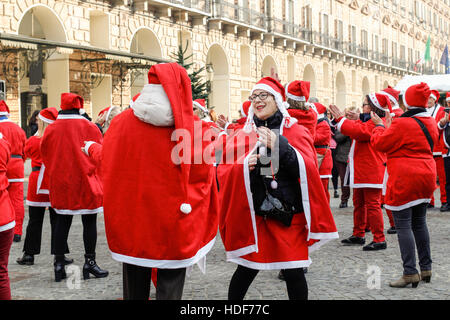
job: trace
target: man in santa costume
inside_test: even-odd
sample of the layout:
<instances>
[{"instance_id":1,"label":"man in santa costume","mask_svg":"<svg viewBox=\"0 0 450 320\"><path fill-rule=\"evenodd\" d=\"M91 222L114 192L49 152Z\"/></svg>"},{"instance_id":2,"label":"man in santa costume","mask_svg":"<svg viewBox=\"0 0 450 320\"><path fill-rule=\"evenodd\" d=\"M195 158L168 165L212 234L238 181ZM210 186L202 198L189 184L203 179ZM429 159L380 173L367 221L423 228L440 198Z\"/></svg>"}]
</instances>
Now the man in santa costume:
<instances>
[{"instance_id":1,"label":"man in santa costume","mask_svg":"<svg viewBox=\"0 0 450 320\"><path fill-rule=\"evenodd\" d=\"M354 218L354 222L353 235L341 242L346 245L365 245L365 229L370 226L374 241L363 247L364 251L384 250L387 246L385 240L383 214L381 208L381 198L385 173L385 168L386 156L381 152L375 150L372 146L370 141L375 124L370 119L370 111L376 112L383 120L386 112L391 113L391 105L388 98L384 95L378 94L370 94L365 97L363 105L363 112L360 116L360 120L350 120L345 117L343 112L335 106L330 106L330 110L337 124L337 128L343 134L350 137L353 141L349 156L349 162L347 170L346 179L353 190Z\"/></svg>"},{"instance_id":2,"label":"man in santa costume","mask_svg":"<svg viewBox=\"0 0 450 320\"><path fill-rule=\"evenodd\" d=\"M307 299L308 292L303 269L311 264L310 253L326 242L339 237L318 173L317 160L312 137L306 128L297 124L297 120L289 115L285 107L285 89L275 78L268 77L260 80L252 91L252 104L244 128L228 138L222 162L218 166L220 190L225 201L221 201L220 231L227 255L227 260L239 265L231 280L228 295L229 300L243 299L249 287L260 270L282 270L286 282L289 299ZM289 213L282 216L291 217L283 222L266 215L264 207L270 208L269 202L283 204L284 210L289 207Z\"/></svg>"},{"instance_id":3,"label":"man in santa costume","mask_svg":"<svg viewBox=\"0 0 450 320\"><path fill-rule=\"evenodd\" d=\"M15 218L15 214L14 209L7 191L8 183L9 185L7 174L8 163L11 159L10 145L3 137L3 133L0 133L0 300L11 300L11 294L10 281L8 271L9 255L14 236Z\"/></svg>"},{"instance_id":4,"label":"man in santa costume","mask_svg":"<svg viewBox=\"0 0 450 320\"><path fill-rule=\"evenodd\" d=\"M215 160L211 140L203 141L205 127L201 121L194 121L191 83L185 69L175 63L153 65L148 74L149 81L131 108L118 115L111 124L102 146L97 143L87 145L86 150L91 157L101 152L102 177L104 188L105 226L108 243L113 259L123 263L124 299L148 300L150 292L151 270L157 268L156 299L161 300L182 299L186 270L196 264L204 271L206 255L213 247L218 228L218 218L216 176L213 164ZM202 158L207 154L211 156L209 160ZM122 158L125 149L127 156Z\"/></svg>"},{"instance_id":5,"label":"man in santa costume","mask_svg":"<svg viewBox=\"0 0 450 320\"><path fill-rule=\"evenodd\" d=\"M443 138L438 141L442 144L441 146L444 151L443 153L444 165L446 180L446 194L450 194L450 140L449 129L448 122L449 124L450 101L450 92L446 92L446 98L445 102L446 104L446 108L444 108L445 116L438 122L439 136ZM450 211L450 199L447 197L447 203L443 204L440 210L442 212L446 212Z\"/></svg>"},{"instance_id":6,"label":"man in santa costume","mask_svg":"<svg viewBox=\"0 0 450 320\"><path fill-rule=\"evenodd\" d=\"M22 128L9 119L10 112L8 106L4 100L0 100L0 131L3 135L4 139L9 142L11 150L11 158L8 164L7 176L9 184L8 188L8 192L15 211L15 219L16 223L14 229L14 242L20 242L23 230L24 210L24 205L23 201L24 197L23 185L24 179L24 163L25 159L24 150L26 139L26 133Z\"/></svg>"},{"instance_id":7,"label":"man in santa costume","mask_svg":"<svg viewBox=\"0 0 450 320\"><path fill-rule=\"evenodd\" d=\"M436 162L437 174L439 182L441 206L442 211L447 211L449 208L447 204L447 200L445 188L445 184L446 178L445 174L444 159L443 154L446 157L448 150L443 142L442 130L440 130L439 135L439 142L434 145L433 155ZM437 90L432 90L428 102L428 111L431 117L435 120L437 125L441 119L445 117L445 112L444 108L439 103L440 95ZM434 207L435 205L434 194L430 203L429 207Z\"/></svg>"},{"instance_id":8,"label":"man in santa costume","mask_svg":"<svg viewBox=\"0 0 450 320\"><path fill-rule=\"evenodd\" d=\"M55 281L59 282L66 277L64 255L73 215L80 215L83 223L83 239L85 251L85 263L83 267L83 279L89 279L91 273L98 278L108 276L108 271L100 269L95 260L95 253L97 237L97 214L103 212L102 202L103 194L102 186L94 163L79 151L85 141L102 142L102 135L96 125L86 119L82 114L84 101L80 96L72 93L62 93L61 98L61 110L55 122L46 128L41 144L41 155L48 177L48 187L51 206L57 214L55 233L55 261L54 265Z\"/></svg>"},{"instance_id":9,"label":"man in santa costume","mask_svg":"<svg viewBox=\"0 0 450 320\"><path fill-rule=\"evenodd\" d=\"M297 80L286 84L285 91L288 107L288 111L291 116L297 119L298 123L308 129L313 139L315 139L316 134L316 130L318 118L318 113L316 112L314 104L308 103L309 98L310 94L310 82L306 81L301 81Z\"/></svg>"}]
</instances>

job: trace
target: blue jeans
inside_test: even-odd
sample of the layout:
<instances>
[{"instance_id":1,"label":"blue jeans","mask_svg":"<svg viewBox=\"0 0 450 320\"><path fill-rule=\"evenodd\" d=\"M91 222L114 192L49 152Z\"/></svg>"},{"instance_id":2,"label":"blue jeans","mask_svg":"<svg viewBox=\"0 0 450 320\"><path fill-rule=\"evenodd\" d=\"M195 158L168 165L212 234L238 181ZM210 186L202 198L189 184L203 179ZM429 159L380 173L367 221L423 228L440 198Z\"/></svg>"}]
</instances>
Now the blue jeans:
<instances>
[{"instance_id":1,"label":"blue jeans","mask_svg":"<svg viewBox=\"0 0 450 320\"><path fill-rule=\"evenodd\" d=\"M426 216L427 204L423 203L407 209L399 211L392 211L394 217L404 270L404 275L418 274L416 267L416 257L415 252L417 246L420 270L425 271L431 270L432 259L431 261L430 239L426 221Z\"/></svg>"}]
</instances>

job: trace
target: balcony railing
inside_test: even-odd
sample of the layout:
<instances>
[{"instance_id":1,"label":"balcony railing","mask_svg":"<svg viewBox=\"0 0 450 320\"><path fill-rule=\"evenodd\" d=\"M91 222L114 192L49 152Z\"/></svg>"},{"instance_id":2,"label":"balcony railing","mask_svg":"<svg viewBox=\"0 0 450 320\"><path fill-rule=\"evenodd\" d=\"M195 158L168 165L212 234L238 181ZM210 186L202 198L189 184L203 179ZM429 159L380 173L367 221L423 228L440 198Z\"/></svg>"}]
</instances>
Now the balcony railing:
<instances>
[{"instance_id":1,"label":"balcony railing","mask_svg":"<svg viewBox=\"0 0 450 320\"><path fill-rule=\"evenodd\" d=\"M283 34L288 36L308 42L311 42L311 30L304 28L299 25L276 18L270 19L271 25L270 30L275 33Z\"/></svg>"},{"instance_id":2,"label":"balcony railing","mask_svg":"<svg viewBox=\"0 0 450 320\"><path fill-rule=\"evenodd\" d=\"M396 58L392 58L392 66L404 69L407 69L408 65L407 61L406 61L402 59Z\"/></svg>"},{"instance_id":3,"label":"balcony railing","mask_svg":"<svg viewBox=\"0 0 450 320\"><path fill-rule=\"evenodd\" d=\"M343 42L340 40L329 35L317 32L312 32L313 36L313 43L328 48L339 51L343 51Z\"/></svg>"},{"instance_id":4,"label":"balcony railing","mask_svg":"<svg viewBox=\"0 0 450 320\"><path fill-rule=\"evenodd\" d=\"M211 4L212 0L163 0L165 1L158 0L153 1L159 3L164 3L164 2L181 6L191 9L198 10L207 13L211 13Z\"/></svg>"},{"instance_id":5,"label":"balcony railing","mask_svg":"<svg viewBox=\"0 0 450 320\"><path fill-rule=\"evenodd\" d=\"M267 22L266 15L258 12L254 10L231 3L226 1L214 0L213 17L218 18L225 18L246 24L252 26L263 29L267 29Z\"/></svg>"}]
</instances>

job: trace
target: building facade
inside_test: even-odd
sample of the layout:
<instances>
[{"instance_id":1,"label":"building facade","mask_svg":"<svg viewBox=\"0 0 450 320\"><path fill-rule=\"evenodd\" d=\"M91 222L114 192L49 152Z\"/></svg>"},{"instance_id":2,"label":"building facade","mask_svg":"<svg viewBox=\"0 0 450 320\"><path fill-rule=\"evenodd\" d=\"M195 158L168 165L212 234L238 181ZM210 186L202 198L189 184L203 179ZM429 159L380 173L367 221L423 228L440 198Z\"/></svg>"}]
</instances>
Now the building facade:
<instances>
[{"instance_id":1,"label":"building facade","mask_svg":"<svg viewBox=\"0 0 450 320\"><path fill-rule=\"evenodd\" d=\"M33 110L48 106L59 107L60 93L71 91L79 94L84 98L86 111L95 118L100 110L111 105L127 107L132 96L140 91L146 80L146 73L153 63L172 61L180 43L188 51L195 68L207 67L203 75L210 82L212 91L209 101L218 113L237 119L240 105L249 95L252 87L262 76L277 75L283 84L296 79L311 81L311 94L326 105L333 103L342 108L349 106L360 106L363 95L394 85L407 74L442 73L444 67L439 62L450 32L450 0L189 0L107 0L0 0L0 79L6 82L6 99L11 111L11 119L25 127ZM424 53L429 38L431 61L417 64Z\"/></svg>"}]
</instances>

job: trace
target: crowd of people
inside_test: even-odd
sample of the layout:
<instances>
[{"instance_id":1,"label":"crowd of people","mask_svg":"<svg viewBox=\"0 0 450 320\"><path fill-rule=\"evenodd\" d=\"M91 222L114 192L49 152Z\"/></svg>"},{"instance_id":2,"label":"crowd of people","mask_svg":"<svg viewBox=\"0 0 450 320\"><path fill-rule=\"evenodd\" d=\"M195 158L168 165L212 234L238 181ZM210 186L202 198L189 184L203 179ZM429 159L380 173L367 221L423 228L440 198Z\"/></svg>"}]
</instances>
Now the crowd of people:
<instances>
[{"instance_id":1,"label":"crowd of people","mask_svg":"<svg viewBox=\"0 0 450 320\"><path fill-rule=\"evenodd\" d=\"M68 236L74 216L81 216L85 254L82 278L104 278L110 274L96 263L97 215L103 212L107 242L113 259L123 264L123 299L149 299L151 280L156 283L156 299L182 299L186 274L196 263L204 273L207 255L214 245L218 229L226 252L226 260L238 265L228 287L228 300L242 300L260 270L280 270L279 278L285 280L289 299L305 300L309 297L305 274L311 263L310 254L327 242L338 238L338 232L330 206L331 191L335 198L341 197L339 208L347 208L353 192L353 234L341 241L343 245L362 246L365 252L387 249L382 207L386 209L390 223L389 233L397 233L404 275L389 286L399 288L431 281L432 261L426 219L427 208L434 205L433 195L438 177L443 211L450 211L446 193L450 188L450 122L449 118L450 94L446 96L446 109L439 104L440 94L423 83L409 87L403 94L390 87L363 97L361 109L353 107L343 110L334 105L324 106L316 97L310 97L310 82L297 80L282 86L278 78L266 77L256 83L249 98L241 107L241 118L231 122L223 115L217 115L200 99L193 101L191 83L185 69L175 63L153 65L148 74L148 83L124 111L117 107L109 107L101 111L95 122L84 112L82 97L72 93L62 93L60 109L47 107L34 116L36 123L28 140L24 131L9 119L9 110L5 100L0 102L0 299L11 299L8 272L9 252L13 241L21 242L24 215L23 188L25 159L32 159L26 199L29 215L20 265L32 265L40 252L44 215L48 207L51 226L51 253L54 257L54 281L66 279L65 266L70 264ZM370 232L374 238L366 245L366 235ZM416 248L419 256L419 272L416 262Z\"/></svg>"}]
</instances>

